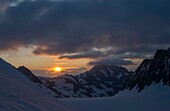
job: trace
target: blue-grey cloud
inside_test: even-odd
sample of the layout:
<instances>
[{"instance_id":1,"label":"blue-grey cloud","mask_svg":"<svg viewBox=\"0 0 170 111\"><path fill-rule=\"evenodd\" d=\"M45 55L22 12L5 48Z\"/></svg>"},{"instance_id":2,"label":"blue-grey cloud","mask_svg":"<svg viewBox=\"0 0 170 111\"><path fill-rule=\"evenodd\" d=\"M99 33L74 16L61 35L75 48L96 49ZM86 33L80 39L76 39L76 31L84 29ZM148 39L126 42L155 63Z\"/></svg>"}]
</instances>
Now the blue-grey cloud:
<instances>
[{"instance_id":1,"label":"blue-grey cloud","mask_svg":"<svg viewBox=\"0 0 170 111\"><path fill-rule=\"evenodd\" d=\"M96 58L104 57L109 55L108 52L109 51L105 51L93 50L89 50L91 51L82 52L74 54L68 55L70 54L63 55L58 58L61 59L65 59L63 58L71 59L75 59L88 58L93 58L91 59Z\"/></svg>"},{"instance_id":2,"label":"blue-grey cloud","mask_svg":"<svg viewBox=\"0 0 170 111\"><path fill-rule=\"evenodd\" d=\"M9 7L10 4L17 1L18 0L0 0L0 14L3 14L5 11L7 7Z\"/></svg>"},{"instance_id":3,"label":"blue-grey cloud","mask_svg":"<svg viewBox=\"0 0 170 111\"><path fill-rule=\"evenodd\" d=\"M170 45L170 6L169 8L170 1L166 0L157 0L153 1L143 0L76 0L67 0L59 1L45 0L27 1L27 0L20 3L14 7L8 7L3 15L0 15L0 41L4 41L0 45L0 51L9 50L13 50L26 45L36 45L37 47L33 53L38 55L41 54L57 55L61 55L61 58L83 58L87 57L91 58L92 56L97 57L102 57L107 55L102 53L96 55L94 51L90 53L88 52L94 48L105 48L110 47L112 50L107 54L108 58L111 55L123 56L128 56L127 53L132 53L128 55L130 58L132 54L136 57L141 57L139 54L142 54L143 58L147 54L154 53L155 49L160 47L162 48L166 47ZM76 53L79 55L72 55Z\"/></svg>"},{"instance_id":4,"label":"blue-grey cloud","mask_svg":"<svg viewBox=\"0 0 170 111\"><path fill-rule=\"evenodd\" d=\"M91 66L97 65L101 65L105 64L110 65L122 65L126 66L129 65L133 65L133 62L129 60L125 60L118 58L110 57L106 57L108 58L104 58L97 60L89 62L88 65L93 65Z\"/></svg>"}]
</instances>

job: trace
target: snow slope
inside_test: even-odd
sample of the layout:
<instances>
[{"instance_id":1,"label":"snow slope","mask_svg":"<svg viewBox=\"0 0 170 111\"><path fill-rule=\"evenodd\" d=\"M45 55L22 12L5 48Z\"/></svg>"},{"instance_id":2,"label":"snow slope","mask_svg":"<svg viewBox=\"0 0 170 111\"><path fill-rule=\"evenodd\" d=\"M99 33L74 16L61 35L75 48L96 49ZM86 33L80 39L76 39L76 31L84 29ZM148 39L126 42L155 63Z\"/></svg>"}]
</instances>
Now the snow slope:
<instances>
[{"instance_id":1,"label":"snow slope","mask_svg":"<svg viewBox=\"0 0 170 111\"><path fill-rule=\"evenodd\" d=\"M139 93L135 89L131 91L127 90L121 92L115 96L114 97L104 98L88 98L62 99L61 100L66 103L71 105L81 111L170 111L170 87L168 86L163 85L159 84L160 85L151 85L150 87L144 88L146 89Z\"/></svg>"},{"instance_id":2,"label":"snow slope","mask_svg":"<svg viewBox=\"0 0 170 111\"><path fill-rule=\"evenodd\" d=\"M58 100L52 96L51 96L39 87L25 77L21 74L14 68L9 64L4 61L5 60L0 59L0 111L71 111L69 107L68 109L67 106L63 105L64 104L58 101L60 100Z\"/></svg>"}]
</instances>

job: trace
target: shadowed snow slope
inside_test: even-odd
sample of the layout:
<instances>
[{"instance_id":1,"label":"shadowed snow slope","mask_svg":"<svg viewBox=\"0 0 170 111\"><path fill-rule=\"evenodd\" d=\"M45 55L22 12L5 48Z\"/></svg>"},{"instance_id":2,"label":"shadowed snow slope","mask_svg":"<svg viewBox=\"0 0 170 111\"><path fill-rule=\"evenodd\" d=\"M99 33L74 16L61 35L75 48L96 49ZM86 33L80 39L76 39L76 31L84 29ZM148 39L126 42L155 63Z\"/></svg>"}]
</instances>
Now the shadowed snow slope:
<instances>
[{"instance_id":1,"label":"shadowed snow slope","mask_svg":"<svg viewBox=\"0 0 170 111\"><path fill-rule=\"evenodd\" d=\"M169 106L170 100L170 87L160 84L156 85L151 85L150 87L146 87L142 92L138 93L136 89L132 90L131 91L127 90L121 92L115 96L110 98L95 98L89 99L91 98L71 99L62 99L62 101L71 105L75 107L81 111L169 111L170 109L170 104Z\"/></svg>"},{"instance_id":2,"label":"shadowed snow slope","mask_svg":"<svg viewBox=\"0 0 170 111\"><path fill-rule=\"evenodd\" d=\"M51 96L43 90L30 81L9 64L4 61L5 60L0 59L0 111L70 111L69 109L55 98Z\"/></svg>"}]
</instances>

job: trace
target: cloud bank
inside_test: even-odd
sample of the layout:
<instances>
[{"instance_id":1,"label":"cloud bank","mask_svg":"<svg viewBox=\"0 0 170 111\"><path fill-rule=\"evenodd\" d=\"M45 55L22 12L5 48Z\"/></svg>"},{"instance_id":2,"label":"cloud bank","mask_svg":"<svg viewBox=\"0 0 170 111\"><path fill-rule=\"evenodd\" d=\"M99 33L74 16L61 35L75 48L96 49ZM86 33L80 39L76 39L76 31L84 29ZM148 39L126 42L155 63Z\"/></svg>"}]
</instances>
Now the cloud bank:
<instances>
[{"instance_id":1,"label":"cloud bank","mask_svg":"<svg viewBox=\"0 0 170 111\"><path fill-rule=\"evenodd\" d=\"M157 0L153 1L143 0L73 0L37 0L31 1L24 0L16 5L6 7L5 11L6 12L0 15L0 51L12 50L16 50L20 47L31 46L37 46L33 52L33 53L37 55L45 54L50 55L60 55L59 59L67 58L67 59L90 58L94 60L88 64L93 65L100 63L106 63L111 64L105 61L110 61L114 64L120 65L124 64L125 65L134 64L130 61L125 61L124 58L143 58L152 53L158 48L167 48L170 44L170 6L169 8L170 1L166 0ZM0 6L4 6L9 3L16 1L12 0L8 0L5 2L0 2ZM114 56L116 59L110 59Z\"/></svg>"}]
</instances>

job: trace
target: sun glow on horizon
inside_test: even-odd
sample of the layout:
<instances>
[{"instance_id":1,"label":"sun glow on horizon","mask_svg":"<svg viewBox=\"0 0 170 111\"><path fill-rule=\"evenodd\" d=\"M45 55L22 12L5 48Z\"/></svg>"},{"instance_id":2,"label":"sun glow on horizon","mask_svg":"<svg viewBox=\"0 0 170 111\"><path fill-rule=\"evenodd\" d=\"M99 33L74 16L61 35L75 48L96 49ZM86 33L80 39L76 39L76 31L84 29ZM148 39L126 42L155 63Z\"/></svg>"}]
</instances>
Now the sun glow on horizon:
<instances>
[{"instance_id":1,"label":"sun glow on horizon","mask_svg":"<svg viewBox=\"0 0 170 111\"><path fill-rule=\"evenodd\" d=\"M60 67L56 67L53 69L57 72L61 72L62 70L62 68Z\"/></svg>"}]
</instances>

